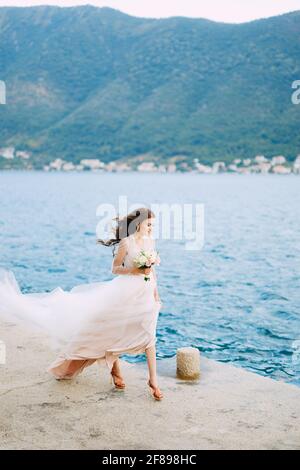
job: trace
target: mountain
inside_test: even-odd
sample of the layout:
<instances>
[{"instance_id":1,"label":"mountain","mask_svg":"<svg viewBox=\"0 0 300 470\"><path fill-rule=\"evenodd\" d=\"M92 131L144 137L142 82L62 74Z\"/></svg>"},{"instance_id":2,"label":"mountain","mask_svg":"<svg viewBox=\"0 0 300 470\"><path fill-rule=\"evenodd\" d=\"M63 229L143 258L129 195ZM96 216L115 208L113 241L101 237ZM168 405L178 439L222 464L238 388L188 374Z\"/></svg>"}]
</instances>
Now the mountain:
<instances>
[{"instance_id":1,"label":"mountain","mask_svg":"<svg viewBox=\"0 0 300 470\"><path fill-rule=\"evenodd\" d=\"M7 105L0 105L0 147L13 146L17 149L30 152L35 165L39 167L58 157L77 163L83 158L99 158L104 161L123 159L140 155L156 155L162 160L177 155L183 155L190 159L197 158L205 164L221 159L225 161L262 154L268 157L282 153L291 161L300 151L300 106L291 104L292 82L300 78L300 12L242 24L226 24L200 19L177 17L162 19L136 18L107 7L101 8L86 5L66 8L49 6L29 7L0 7L0 80L6 81Z\"/></svg>"}]
</instances>

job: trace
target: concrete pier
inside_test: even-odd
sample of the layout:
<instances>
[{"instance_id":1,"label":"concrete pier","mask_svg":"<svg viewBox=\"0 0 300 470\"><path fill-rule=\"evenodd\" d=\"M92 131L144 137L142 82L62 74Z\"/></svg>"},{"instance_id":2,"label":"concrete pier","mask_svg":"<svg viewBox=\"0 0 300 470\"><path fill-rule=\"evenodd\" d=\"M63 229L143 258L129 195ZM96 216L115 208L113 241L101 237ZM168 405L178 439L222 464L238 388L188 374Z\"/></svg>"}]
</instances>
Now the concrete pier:
<instances>
[{"instance_id":1,"label":"concrete pier","mask_svg":"<svg viewBox=\"0 0 300 470\"><path fill-rule=\"evenodd\" d=\"M44 371L54 357L48 345L47 338L38 332L32 333L14 325L0 323L0 339L6 343L6 365L0 365L0 449L7 449L232 449L300 449L300 388L257 375L236 367L220 363L201 357L201 378L197 381L182 381L176 377L176 357L158 361L159 385L165 396L164 401L156 402L151 396L146 385L147 369L146 363L132 364L122 361L123 374L127 387L125 391L116 391L110 383L107 369L93 365L72 381L57 381Z\"/></svg>"}]
</instances>

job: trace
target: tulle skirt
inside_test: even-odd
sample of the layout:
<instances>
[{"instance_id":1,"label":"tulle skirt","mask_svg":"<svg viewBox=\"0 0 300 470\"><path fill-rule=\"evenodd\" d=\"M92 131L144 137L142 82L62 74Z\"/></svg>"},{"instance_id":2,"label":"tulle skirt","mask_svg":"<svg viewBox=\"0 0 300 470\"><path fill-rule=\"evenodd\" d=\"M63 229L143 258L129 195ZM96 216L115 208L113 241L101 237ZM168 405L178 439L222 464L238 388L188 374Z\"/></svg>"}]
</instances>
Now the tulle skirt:
<instances>
[{"instance_id":1,"label":"tulle skirt","mask_svg":"<svg viewBox=\"0 0 300 470\"><path fill-rule=\"evenodd\" d=\"M59 287L48 293L22 294L13 272L0 269L0 319L21 323L41 329L52 338L52 344L59 353L56 359L47 370L57 378L71 378L80 373L83 369L96 361L103 362L111 370L115 359L122 354L140 354L156 343L156 328L160 305L154 298L155 281L151 273L149 282L144 280L144 275L120 275L109 281L78 285L69 291L65 291Z\"/></svg>"}]
</instances>

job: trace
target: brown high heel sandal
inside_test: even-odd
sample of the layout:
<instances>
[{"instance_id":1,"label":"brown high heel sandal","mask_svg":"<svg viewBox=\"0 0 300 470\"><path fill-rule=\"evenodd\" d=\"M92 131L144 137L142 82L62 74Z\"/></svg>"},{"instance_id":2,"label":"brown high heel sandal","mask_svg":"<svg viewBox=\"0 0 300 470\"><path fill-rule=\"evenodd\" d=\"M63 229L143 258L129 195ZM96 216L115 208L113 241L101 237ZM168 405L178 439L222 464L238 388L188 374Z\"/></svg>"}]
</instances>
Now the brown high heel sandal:
<instances>
[{"instance_id":1,"label":"brown high heel sandal","mask_svg":"<svg viewBox=\"0 0 300 470\"><path fill-rule=\"evenodd\" d=\"M149 379L147 383L149 387L150 392L154 399L160 401L163 397L163 395L159 388L160 387L155 387L151 384L150 379Z\"/></svg>"},{"instance_id":2,"label":"brown high heel sandal","mask_svg":"<svg viewBox=\"0 0 300 470\"><path fill-rule=\"evenodd\" d=\"M111 383L114 383L116 389L121 390L125 389L126 386L123 380L123 378L116 374L111 371ZM122 383L117 383L115 382L115 378L122 380Z\"/></svg>"}]
</instances>

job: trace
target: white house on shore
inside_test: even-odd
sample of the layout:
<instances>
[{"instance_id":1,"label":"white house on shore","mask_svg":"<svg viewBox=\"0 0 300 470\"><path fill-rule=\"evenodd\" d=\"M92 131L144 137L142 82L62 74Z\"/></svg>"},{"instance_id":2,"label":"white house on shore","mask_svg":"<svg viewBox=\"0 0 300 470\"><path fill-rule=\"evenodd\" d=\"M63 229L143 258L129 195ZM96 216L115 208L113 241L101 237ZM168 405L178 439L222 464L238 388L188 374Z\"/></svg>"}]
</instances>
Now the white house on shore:
<instances>
[{"instance_id":1,"label":"white house on shore","mask_svg":"<svg viewBox=\"0 0 300 470\"><path fill-rule=\"evenodd\" d=\"M212 173L212 167L200 163L196 163L195 166L198 172L200 173L209 174L207 173Z\"/></svg>"},{"instance_id":2,"label":"white house on shore","mask_svg":"<svg viewBox=\"0 0 300 470\"><path fill-rule=\"evenodd\" d=\"M294 162L293 166L293 170L295 174L296 173L299 174L300 172L300 155L298 155Z\"/></svg>"},{"instance_id":3,"label":"white house on shore","mask_svg":"<svg viewBox=\"0 0 300 470\"><path fill-rule=\"evenodd\" d=\"M30 154L28 152L24 151L16 151L16 157L26 160L28 160L30 158Z\"/></svg>"},{"instance_id":4,"label":"white house on shore","mask_svg":"<svg viewBox=\"0 0 300 470\"><path fill-rule=\"evenodd\" d=\"M157 171L157 167L155 166L154 162L143 162L137 166L137 170L140 172L152 172Z\"/></svg>"},{"instance_id":5,"label":"white house on shore","mask_svg":"<svg viewBox=\"0 0 300 470\"><path fill-rule=\"evenodd\" d=\"M6 159L14 159L15 153L15 148L13 147L7 147L3 148L0 148L0 156Z\"/></svg>"},{"instance_id":6,"label":"white house on shore","mask_svg":"<svg viewBox=\"0 0 300 470\"><path fill-rule=\"evenodd\" d=\"M105 168L105 164L101 161L98 159L83 159L80 161L80 165L81 165L85 168L92 170L104 169Z\"/></svg>"},{"instance_id":7,"label":"white house on shore","mask_svg":"<svg viewBox=\"0 0 300 470\"><path fill-rule=\"evenodd\" d=\"M267 160L268 161L262 161L255 166L254 168L256 172L262 173L264 174L269 173L272 167L271 163Z\"/></svg>"},{"instance_id":8,"label":"white house on shore","mask_svg":"<svg viewBox=\"0 0 300 470\"><path fill-rule=\"evenodd\" d=\"M170 163L167 167L167 172L170 173L175 173L177 171L177 167L175 163Z\"/></svg>"},{"instance_id":9,"label":"white house on shore","mask_svg":"<svg viewBox=\"0 0 300 470\"><path fill-rule=\"evenodd\" d=\"M59 158L56 159L48 165L49 170L57 170L57 171L61 170L64 164L66 163L68 163L63 160Z\"/></svg>"},{"instance_id":10,"label":"white house on shore","mask_svg":"<svg viewBox=\"0 0 300 470\"><path fill-rule=\"evenodd\" d=\"M291 168L281 165L276 165L272 168L272 172L276 174L290 174L292 172Z\"/></svg>"},{"instance_id":11,"label":"white house on shore","mask_svg":"<svg viewBox=\"0 0 300 470\"><path fill-rule=\"evenodd\" d=\"M161 173L165 173L167 170L166 166L162 164L161 163L158 167L158 171Z\"/></svg>"},{"instance_id":12,"label":"white house on shore","mask_svg":"<svg viewBox=\"0 0 300 470\"><path fill-rule=\"evenodd\" d=\"M214 162L212 168L212 173L216 173L223 172L226 170L226 166L224 162L220 161L216 161L218 162Z\"/></svg>"},{"instance_id":13,"label":"white house on shore","mask_svg":"<svg viewBox=\"0 0 300 470\"><path fill-rule=\"evenodd\" d=\"M286 162L286 158L283 156L274 156L271 161L272 166L280 165L284 165Z\"/></svg>"},{"instance_id":14,"label":"white house on shore","mask_svg":"<svg viewBox=\"0 0 300 470\"><path fill-rule=\"evenodd\" d=\"M63 172L64 171L72 171L76 170L76 165L75 165L71 162L67 162L62 165Z\"/></svg>"},{"instance_id":15,"label":"white house on shore","mask_svg":"<svg viewBox=\"0 0 300 470\"><path fill-rule=\"evenodd\" d=\"M262 155L259 155L254 158L254 159L257 164L265 163L269 163L269 161L266 157Z\"/></svg>"},{"instance_id":16,"label":"white house on shore","mask_svg":"<svg viewBox=\"0 0 300 470\"><path fill-rule=\"evenodd\" d=\"M233 163L228 166L228 170L232 172L236 172L238 171L238 167L237 164Z\"/></svg>"}]
</instances>

